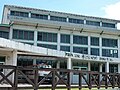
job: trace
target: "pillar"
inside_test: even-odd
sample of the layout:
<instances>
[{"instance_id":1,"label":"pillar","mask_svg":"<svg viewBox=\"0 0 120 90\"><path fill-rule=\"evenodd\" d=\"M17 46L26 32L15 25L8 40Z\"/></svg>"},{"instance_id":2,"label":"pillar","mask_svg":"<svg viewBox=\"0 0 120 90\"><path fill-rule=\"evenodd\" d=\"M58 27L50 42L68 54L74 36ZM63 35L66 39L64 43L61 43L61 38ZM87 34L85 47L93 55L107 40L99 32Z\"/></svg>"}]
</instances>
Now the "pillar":
<instances>
[{"instance_id":1,"label":"pillar","mask_svg":"<svg viewBox=\"0 0 120 90\"><path fill-rule=\"evenodd\" d=\"M91 52L90 48L91 44L90 46L90 36L88 36L88 54L91 55L91 53L90 50Z\"/></svg>"},{"instance_id":2,"label":"pillar","mask_svg":"<svg viewBox=\"0 0 120 90\"><path fill-rule=\"evenodd\" d=\"M48 20L50 20L50 13L48 16Z\"/></svg>"},{"instance_id":3,"label":"pillar","mask_svg":"<svg viewBox=\"0 0 120 90\"><path fill-rule=\"evenodd\" d=\"M102 37L100 35L99 39L99 43L100 49L99 48L100 52L99 50L100 56L102 56Z\"/></svg>"},{"instance_id":4,"label":"pillar","mask_svg":"<svg viewBox=\"0 0 120 90\"><path fill-rule=\"evenodd\" d=\"M67 63L67 69L72 69L72 63L71 58L68 58Z\"/></svg>"},{"instance_id":5,"label":"pillar","mask_svg":"<svg viewBox=\"0 0 120 90\"><path fill-rule=\"evenodd\" d=\"M37 38L38 34L37 36L37 30L35 30L34 33L34 45L37 46Z\"/></svg>"},{"instance_id":6,"label":"pillar","mask_svg":"<svg viewBox=\"0 0 120 90\"><path fill-rule=\"evenodd\" d=\"M57 67L55 68L60 69L60 61L57 61Z\"/></svg>"},{"instance_id":7,"label":"pillar","mask_svg":"<svg viewBox=\"0 0 120 90\"><path fill-rule=\"evenodd\" d=\"M13 26L11 24L9 34L9 39L12 40L13 30Z\"/></svg>"},{"instance_id":8,"label":"pillar","mask_svg":"<svg viewBox=\"0 0 120 90\"><path fill-rule=\"evenodd\" d=\"M72 62L70 56L67 61L67 69L72 69ZM69 82L71 85L72 81L72 76L73 76L71 72L70 74L70 82Z\"/></svg>"},{"instance_id":9,"label":"pillar","mask_svg":"<svg viewBox=\"0 0 120 90\"><path fill-rule=\"evenodd\" d=\"M17 66L17 50L12 50L14 51L10 52L9 53L6 60L6 65L10 65ZM11 77L10 75L8 79L12 81L13 83L14 81L14 74L11 75ZM5 73L6 76L11 70L9 69L7 69L4 71Z\"/></svg>"},{"instance_id":10,"label":"pillar","mask_svg":"<svg viewBox=\"0 0 120 90\"><path fill-rule=\"evenodd\" d=\"M109 62L106 62L105 66L105 70L108 74L109 72Z\"/></svg>"},{"instance_id":11,"label":"pillar","mask_svg":"<svg viewBox=\"0 0 120 90\"><path fill-rule=\"evenodd\" d=\"M100 62L99 68L99 72L102 72L102 68L103 64L101 63ZM100 80L102 80L102 74L100 74Z\"/></svg>"},{"instance_id":12,"label":"pillar","mask_svg":"<svg viewBox=\"0 0 120 90\"><path fill-rule=\"evenodd\" d=\"M58 31L58 35L57 35L58 37L57 40L58 38L57 43L57 50L61 51L60 50L60 31Z\"/></svg>"},{"instance_id":13,"label":"pillar","mask_svg":"<svg viewBox=\"0 0 120 90\"><path fill-rule=\"evenodd\" d=\"M70 35L70 52L73 52L73 32L71 32Z\"/></svg>"},{"instance_id":14,"label":"pillar","mask_svg":"<svg viewBox=\"0 0 120 90\"><path fill-rule=\"evenodd\" d=\"M120 73L120 62L118 65L118 73Z\"/></svg>"},{"instance_id":15,"label":"pillar","mask_svg":"<svg viewBox=\"0 0 120 90\"><path fill-rule=\"evenodd\" d=\"M100 64L99 67L99 72L102 72L102 68L103 64Z\"/></svg>"},{"instance_id":16,"label":"pillar","mask_svg":"<svg viewBox=\"0 0 120 90\"><path fill-rule=\"evenodd\" d=\"M91 64L92 63L88 62L88 71L91 71Z\"/></svg>"}]
</instances>

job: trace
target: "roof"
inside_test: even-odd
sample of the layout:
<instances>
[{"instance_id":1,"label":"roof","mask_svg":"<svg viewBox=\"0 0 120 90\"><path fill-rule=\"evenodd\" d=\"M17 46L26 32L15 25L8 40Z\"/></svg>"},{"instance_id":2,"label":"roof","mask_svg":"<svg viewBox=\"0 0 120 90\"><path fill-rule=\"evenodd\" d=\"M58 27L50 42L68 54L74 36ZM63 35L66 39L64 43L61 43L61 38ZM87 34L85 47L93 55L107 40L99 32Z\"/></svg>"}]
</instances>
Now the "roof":
<instances>
[{"instance_id":1,"label":"roof","mask_svg":"<svg viewBox=\"0 0 120 90\"><path fill-rule=\"evenodd\" d=\"M8 24L0 24L0 27L10 27L10 25Z\"/></svg>"},{"instance_id":2,"label":"roof","mask_svg":"<svg viewBox=\"0 0 120 90\"><path fill-rule=\"evenodd\" d=\"M82 15L75 14L62 12L54 11L46 10L33 8L24 7L20 6L10 5L4 5L4 7L6 7L10 8L8 7L12 8L16 8L29 10L42 11L44 12L55 13L67 15L73 16L77 16L86 18L97 19L111 21L116 22L120 22L120 20L111 19L99 17L90 16Z\"/></svg>"}]
</instances>

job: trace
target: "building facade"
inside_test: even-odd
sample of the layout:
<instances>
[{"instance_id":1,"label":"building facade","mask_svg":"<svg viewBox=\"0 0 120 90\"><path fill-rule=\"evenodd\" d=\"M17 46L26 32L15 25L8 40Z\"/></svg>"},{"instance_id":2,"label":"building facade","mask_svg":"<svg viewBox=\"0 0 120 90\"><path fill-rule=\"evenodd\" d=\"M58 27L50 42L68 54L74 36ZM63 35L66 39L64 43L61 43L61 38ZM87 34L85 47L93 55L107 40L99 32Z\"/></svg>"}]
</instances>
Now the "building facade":
<instances>
[{"instance_id":1,"label":"building facade","mask_svg":"<svg viewBox=\"0 0 120 90\"><path fill-rule=\"evenodd\" d=\"M117 23L119 23L120 21L119 20L115 20L104 18L88 16L72 14L71 13L67 13L52 11L45 10L32 8L22 7L9 5L5 5L3 10L2 21L2 25L8 25L9 29L5 30L0 29L0 37L19 42L40 47L43 47L54 51L64 52L64 57L63 55L61 59L60 57L62 56L57 55L58 57L57 58L53 55L48 58L48 56L44 55L44 56L26 55L22 53L18 54L17 60L15 65L25 66L28 65L38 64L42 62L46 62L52 65L53 68L62 68L93 71L108 72L120 72L120 32L117 28ZM72 80L72 82L76 82L76 78L75 80ZM75 75L72 76L75 77ZM6 27L8 26L3 26Z\"/></svg>"}]
</instances>

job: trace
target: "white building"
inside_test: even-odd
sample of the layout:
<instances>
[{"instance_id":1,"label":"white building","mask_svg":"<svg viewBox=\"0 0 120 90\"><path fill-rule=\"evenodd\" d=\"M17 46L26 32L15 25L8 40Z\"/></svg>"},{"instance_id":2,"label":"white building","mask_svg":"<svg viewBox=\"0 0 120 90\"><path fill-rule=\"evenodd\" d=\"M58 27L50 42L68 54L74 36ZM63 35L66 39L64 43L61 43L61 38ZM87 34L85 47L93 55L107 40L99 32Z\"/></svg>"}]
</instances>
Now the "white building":
<instances>
[{"instance_id":1,"label":"white building","mask_svg":"<svg viewBox=\"0 0 120 90\"><path fill-rule=\"evenodd\" d=\"M117 23L119 23L120 21L119 20L115 20L104 18L88 16L79 15L67 13L52 11L38 9L32 8L22 7L9 5L5 5L3 11L2 20L2 24L1 29L2 27L6 28L10 28L11 29L0 30L0 36L11 40L1 39L3 38L1 38L0 46L5 48L0 48L1 52L2 50L5 51L1 53L1 60L4 59L4 64L9 64L21 66L27 66L44 62L51 64L53 68L59 68L76 69L92 71L109 72L120 72L120 32L117 28ZM6 53L6 52L10 52L13 51L11 56L7 54ZM75 82L75 79L71 81ZM8 26L4 25L8 24ZM18 42L14 42L14 41L18 41ZM23 42L21 43L17 43L19 42ZM36 46L40 46L40 47L36 47ZM44 48L40 48L42 47L46 47ZM12 57L12 59L9 58ZM25 43L27 44L22 44ZM26 45L29 44L31 45Z\"/></svg>"}]
</instances>

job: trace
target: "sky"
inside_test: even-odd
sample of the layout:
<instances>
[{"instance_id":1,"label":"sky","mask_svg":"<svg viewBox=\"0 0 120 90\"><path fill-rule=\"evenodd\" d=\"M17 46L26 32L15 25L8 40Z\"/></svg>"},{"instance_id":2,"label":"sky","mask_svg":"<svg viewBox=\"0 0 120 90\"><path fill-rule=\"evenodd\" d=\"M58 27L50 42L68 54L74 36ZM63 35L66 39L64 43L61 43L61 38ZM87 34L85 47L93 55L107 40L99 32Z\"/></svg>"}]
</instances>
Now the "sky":
<instances>
[{"instance_id":1,"label":"sky","mask_svg":"<svg viewBox=\"0 0 120 90\"><path fill-rule=\"evenodd\" d=\"M0 0L0 21L1 21L3 9L4 5L15 5L19 6L30 7L35 8L48 10L55 11L65 12L70 13L84 15L90 16L103 17L107 18L120 20L120 0Z\"/></svg>"}]
</instances>

